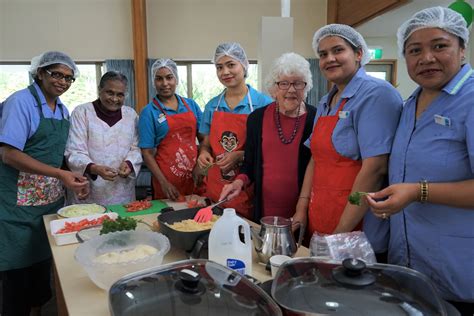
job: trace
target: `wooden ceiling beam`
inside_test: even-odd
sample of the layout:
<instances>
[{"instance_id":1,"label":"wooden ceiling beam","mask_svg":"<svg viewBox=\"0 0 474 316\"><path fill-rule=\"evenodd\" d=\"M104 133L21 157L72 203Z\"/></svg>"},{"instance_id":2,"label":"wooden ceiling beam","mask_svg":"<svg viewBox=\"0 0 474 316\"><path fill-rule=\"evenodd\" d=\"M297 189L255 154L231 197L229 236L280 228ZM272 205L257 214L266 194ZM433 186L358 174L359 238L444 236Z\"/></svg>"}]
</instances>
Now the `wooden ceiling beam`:
<instances>
[{"instance_id":1,"label":"wooden ceiling beam","mask_svg":"<svg viewBox=\"0 0 474 316\"><path fill-rule=\"evenodd\" d=\"M375 1L371 0L328 0L327 11L327 24L333 23L346 24L354 27L362 24L378 16L402 5L408 2L408 0L379 0Z\"/></svg>"}]
</instances>

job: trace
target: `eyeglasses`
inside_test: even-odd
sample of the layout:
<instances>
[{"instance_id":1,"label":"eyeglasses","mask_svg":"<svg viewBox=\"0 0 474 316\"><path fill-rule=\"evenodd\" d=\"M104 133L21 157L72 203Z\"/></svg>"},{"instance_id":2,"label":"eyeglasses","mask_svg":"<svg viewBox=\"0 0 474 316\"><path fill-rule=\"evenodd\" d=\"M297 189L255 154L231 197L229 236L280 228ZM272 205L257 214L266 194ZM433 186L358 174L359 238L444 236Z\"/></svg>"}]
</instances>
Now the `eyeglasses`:
<instances>
[{"instance_id":1,"label":"eyeglasses","mask_svg":"<svg viewBox=\"0 0 474 316\"><path fill-rule=\"evenodd\" d=\"M52 71L48 71L50 70L45 69L45 72L49 74L53 79L59 80L64 79L66 83L71 83L75 81L75 79L73 76L65 75L60 72Z\"/></svg>"},{"instance_id":2,"label":"eyeglasses","mask_svg":"<svg viewBox=\"0 0 474 316\"><path fill-rule=\"evenodd\" d=\"M301 90L305 88L307 84L306 82L302 81L288 82L290 81L278 81L280 82L275 82L279 89L284 90L288 90L292 84L296 90Z\"/></svg>"}]
</instances>

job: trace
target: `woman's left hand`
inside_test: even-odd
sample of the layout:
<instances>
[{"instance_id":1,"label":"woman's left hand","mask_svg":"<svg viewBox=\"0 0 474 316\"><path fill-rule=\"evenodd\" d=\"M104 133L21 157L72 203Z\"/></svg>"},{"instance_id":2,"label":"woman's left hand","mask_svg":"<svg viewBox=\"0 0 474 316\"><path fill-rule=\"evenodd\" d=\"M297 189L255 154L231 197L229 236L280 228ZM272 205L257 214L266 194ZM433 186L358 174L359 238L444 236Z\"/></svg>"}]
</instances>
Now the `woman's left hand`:
<instances>
[{"instance_id":1,"label":"woman's left hand","mask_svg":"<svg viewBox=\"0 0 474 316\"><path fill-rule=\"evenodd\" d=\"M419 184L409 183L398 183L390 186L380 191L366 195L366 199L374 214L378 217L385 219L398 212L411 203L417 201L420 190Z\"/></svg>"},{"instance_id":2,"label":"woman's left hand","mask_svg":"<svg viewBox=\"0 0 474 316\"><path fill-rule=\"evenodd\" d=\"M120 165L118 172L118 175L123 178L125 178L129 176L132 171L129 166L124 160Z\"/></svg>"},{"instance_id":3,"label":"woman's left hand","mask_svg":"<svg viewBox=\"0 0 474 316\"><path fill-rule=\"evenodd\" d=\"M216 164L217 165L221 168L224 173L226 173L235 168L238 163L242 161L243 156L243 152L241 151L238 151L234 152L229 152L224 154L224 157L217 161Z\"/></svg>"}]
</instances>

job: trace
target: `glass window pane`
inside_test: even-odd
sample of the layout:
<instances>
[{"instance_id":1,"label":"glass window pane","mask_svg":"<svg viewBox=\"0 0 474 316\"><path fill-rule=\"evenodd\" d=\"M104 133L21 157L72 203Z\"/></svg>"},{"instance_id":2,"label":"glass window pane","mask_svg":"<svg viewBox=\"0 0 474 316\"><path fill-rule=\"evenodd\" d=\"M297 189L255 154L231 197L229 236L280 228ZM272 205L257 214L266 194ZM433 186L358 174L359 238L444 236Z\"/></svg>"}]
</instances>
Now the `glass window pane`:
<instances>
[{"instance_id":1,"label":"glass window pane","mask_svg":"<svg viewBox=\"0 0 474 316\"><path fill-rule=\"evenodd\" d=\"M88 102L92 102L98 98L98 94L97 89L98 83L96 77L96 68L95 64L78 64L80 75L67 91L60 97L61 101L65 104L69 111L72 112L74 108L81 104Z\"/></svg>"},{"instance_id":2,"label":"glass window pane","mask_svg":"<svg viewBox=\"0 0 474 316\"><path fill-rule=\"evenodd\" d=\"M193 96L193 98L199 105L203 110L207 102L213 97L217 95L222 91L224 87L219 81L216 74L216 70L214 64L193 64L192 67Z\"/></svg>"},{"instance_id":3,"label":"glass window pane","mask_svg":"<svg viewBox=\"0 0 474 316\"><path fill-rule=\"evenodd\" d=\"M178 72L179 82L176 91L177 94L185 97L189 97L187 89L187 67L184 65L178 65Z\"/></svg>"},{"instance_id":4,"label":"glass window pane","mask_svg":"<svg viewBox=\"0 0 474 316\"><path fill-rule=\"evenodd\" d=\"M29 75L28 71L30 66L26 64L24 65L0 65L0 102L2 102L9 96L16 91L26 88L30 83Z\"/></svg>"},{"instance_id":5,"label":"glass window pane","mask_svg":"<svg viewBox=\"0 0 474 316\"><path fill-rule=\"evenodd\" d=\"M258 89L258 64L250 64L249 66L247 79L246 80L247 84L251 85L254 89Z\"/></svg>"}]
</instances>

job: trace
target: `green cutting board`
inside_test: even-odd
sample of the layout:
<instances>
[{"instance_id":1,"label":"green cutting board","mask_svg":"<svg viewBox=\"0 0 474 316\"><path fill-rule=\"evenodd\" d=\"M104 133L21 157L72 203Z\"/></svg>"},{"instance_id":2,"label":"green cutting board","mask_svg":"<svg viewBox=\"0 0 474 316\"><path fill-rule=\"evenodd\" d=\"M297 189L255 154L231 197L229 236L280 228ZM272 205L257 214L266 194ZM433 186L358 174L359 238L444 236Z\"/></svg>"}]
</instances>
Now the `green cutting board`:
<instances>
[{"instance_id":1,"label":"green cutting board","mask_svg":"<svg viewBox=\"0 0 474 316\"><path fill-rule=\"evenodd\" d=\"M118 214L122 217L126 217L149 214L158 213L164 208L168 207L169 206L165 203L159 200L152 200L152 206L149 208L141 211L133 212L127 212L125 207L121 204L115 205L111 205L107 206L107 209L113 212L119 213Z\"/></svg>"}]
</instances>

